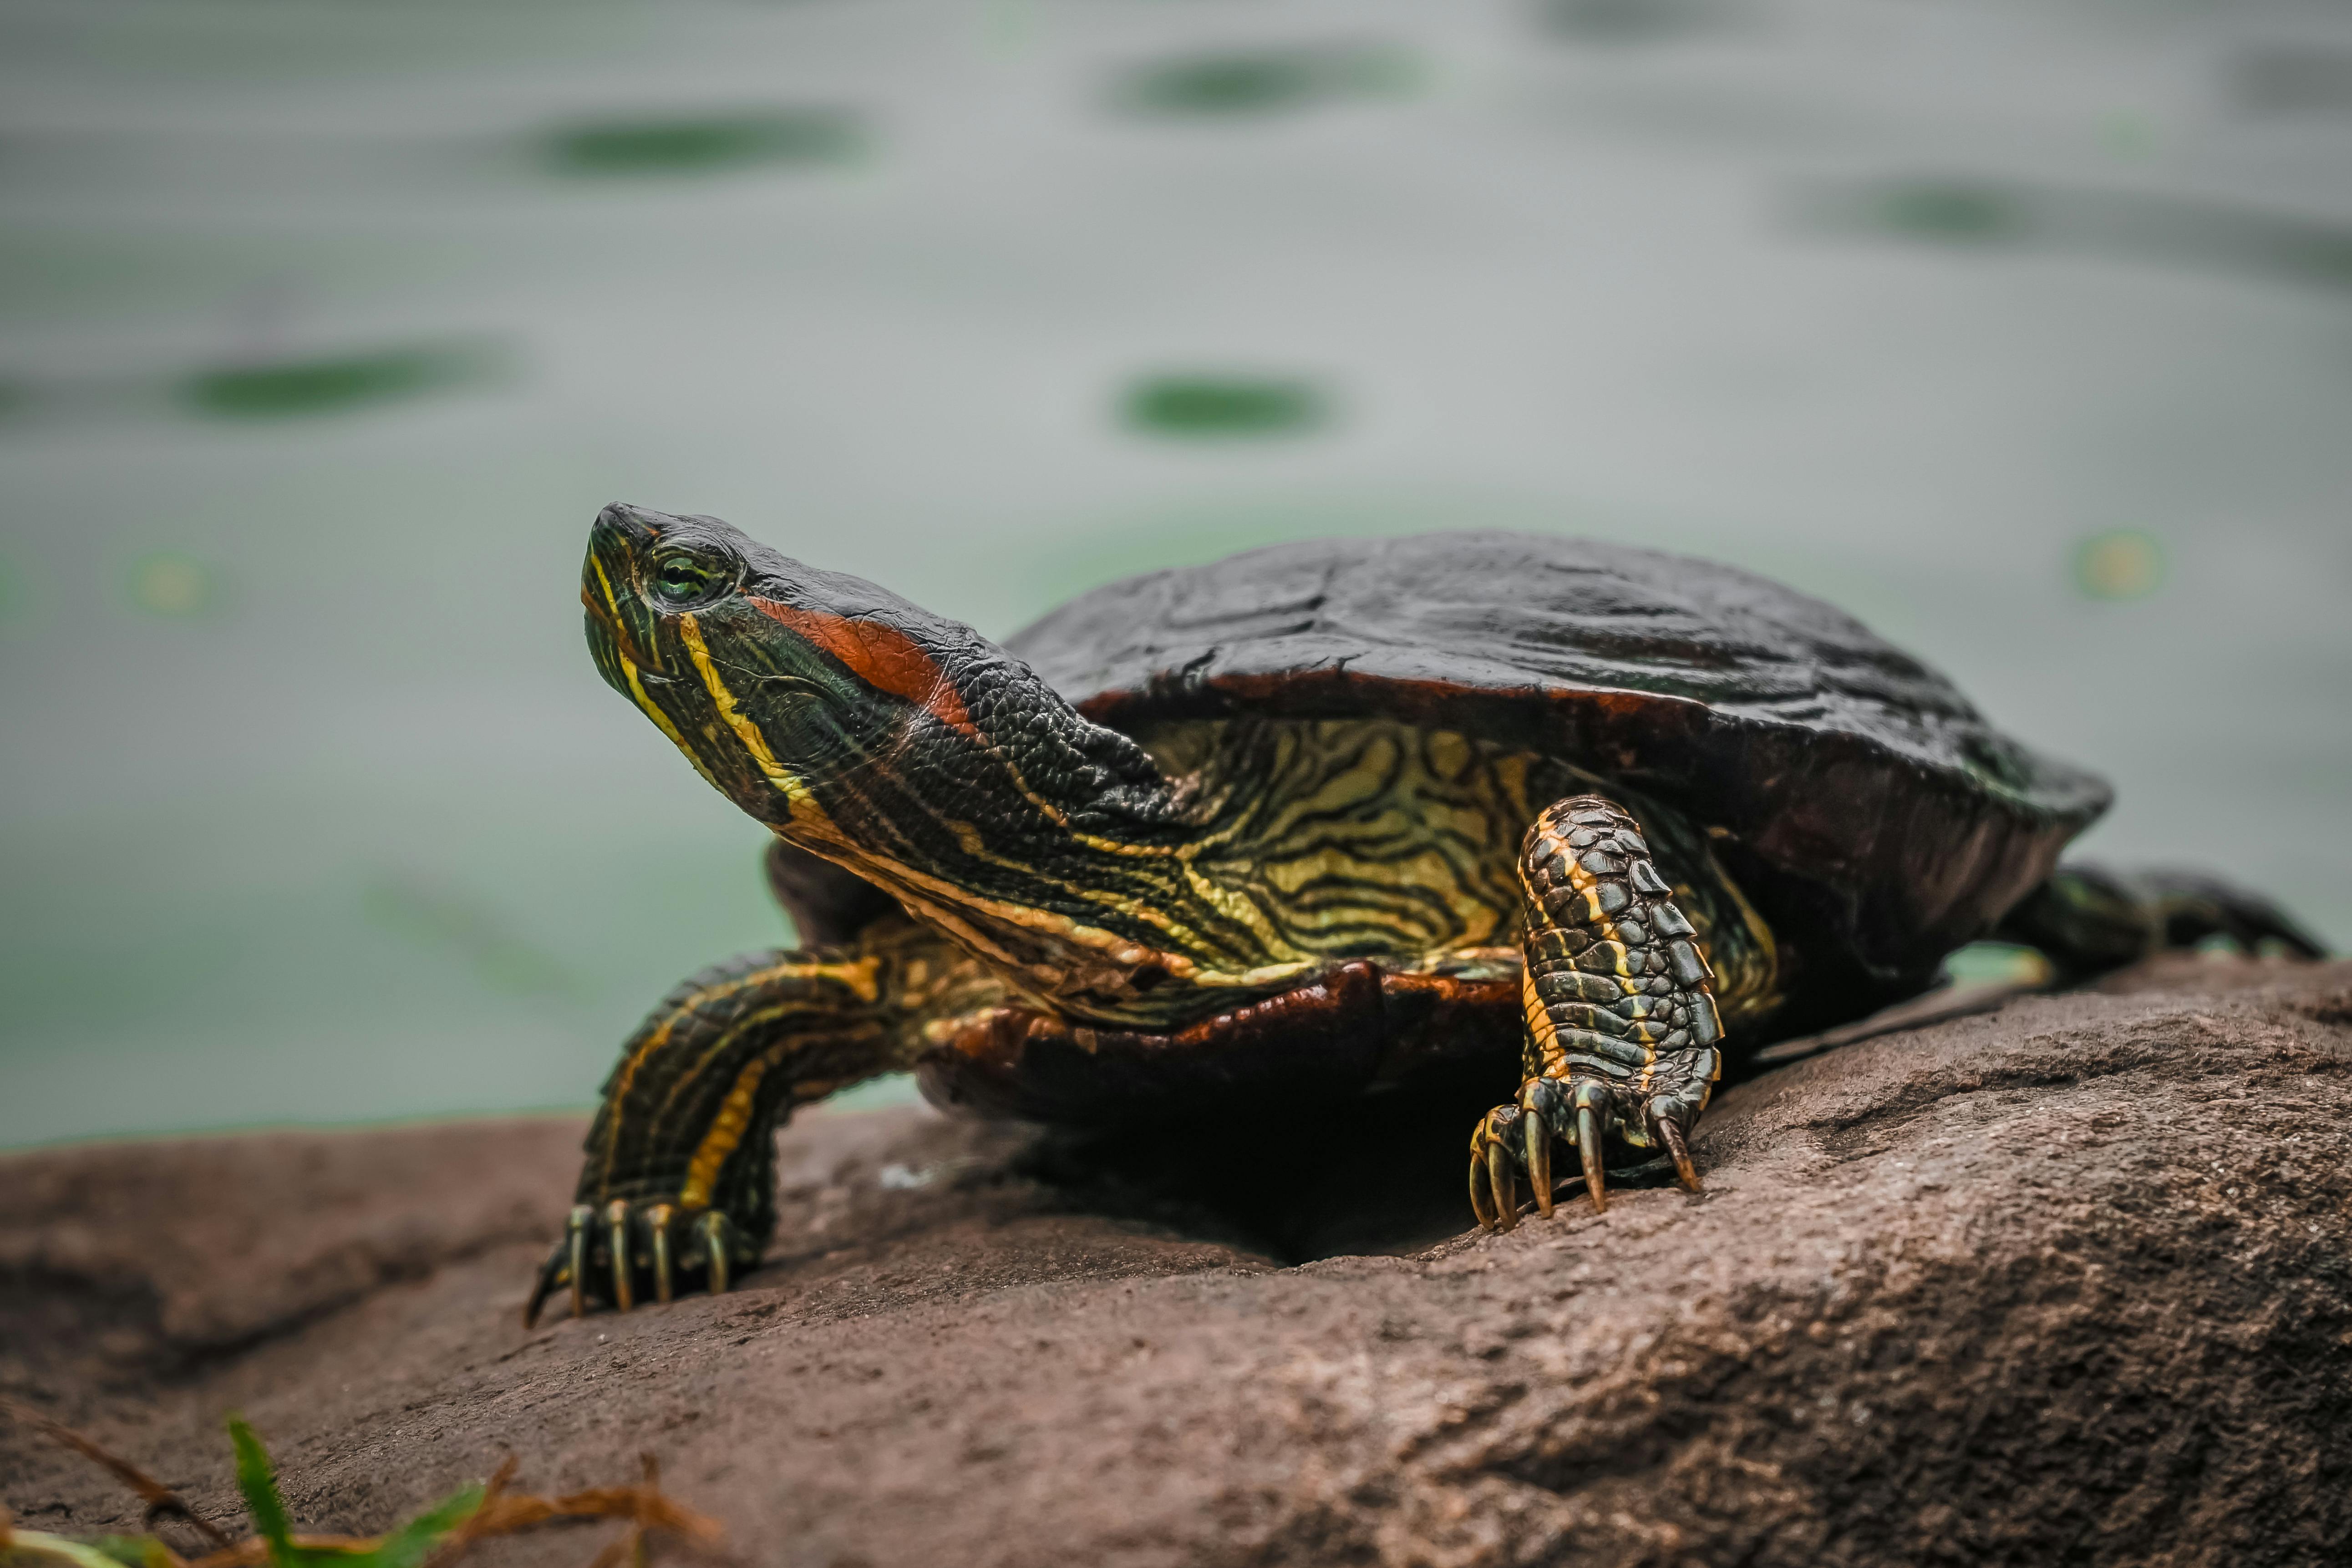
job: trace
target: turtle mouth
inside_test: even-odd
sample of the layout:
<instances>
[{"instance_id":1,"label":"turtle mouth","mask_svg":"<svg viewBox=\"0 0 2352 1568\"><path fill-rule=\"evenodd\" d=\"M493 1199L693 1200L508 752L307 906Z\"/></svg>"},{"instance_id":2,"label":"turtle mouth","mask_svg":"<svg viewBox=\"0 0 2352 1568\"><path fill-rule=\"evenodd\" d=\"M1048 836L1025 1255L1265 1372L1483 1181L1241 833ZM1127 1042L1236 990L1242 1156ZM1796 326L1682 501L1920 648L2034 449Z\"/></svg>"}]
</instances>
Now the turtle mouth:
<instances>
[{"instance_id":1,"label":"turtle mouth","mask_svg":"<svg viewBox=\"0 0 2352 1568\"><path fill-rule=\"evenodd\" d=\"M660 538L660 531L639 509L618 503L604 508L593 525L581 578L581 599L587 615L591 646L600 645L646 680L666 681L671 679L657 653L657 637L638 635L646 616L637 598L636 563L643 552Z\"/></svg>"},{"instance_id":2,"label":"turtle mouth","mask_svg":"<svg viewBox=\"0 0 2352 1568\"><path fill-rule=\"evenodd\" d=\"M656 684L667 684L673 679L655 657L647 652L631 635L625 619L604 601L593 569L583 577L580 596L587 616L592 652L608 651L633 668L642 680Z\"/></svg>"}]
</instances>

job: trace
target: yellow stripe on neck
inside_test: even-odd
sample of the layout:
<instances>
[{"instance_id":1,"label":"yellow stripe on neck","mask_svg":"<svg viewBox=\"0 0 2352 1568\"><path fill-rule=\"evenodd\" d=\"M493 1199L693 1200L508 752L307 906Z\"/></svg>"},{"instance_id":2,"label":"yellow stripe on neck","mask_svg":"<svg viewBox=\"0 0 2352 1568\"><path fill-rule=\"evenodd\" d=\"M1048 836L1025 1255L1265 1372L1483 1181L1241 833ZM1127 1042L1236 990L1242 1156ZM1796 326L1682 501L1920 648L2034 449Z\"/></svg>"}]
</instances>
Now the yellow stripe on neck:
<instances>
[{"instance_id":1,"label":"yellow stripe on neck","mask_svg":"<svg viewBox=\"0 0 2352 1568\"><path fill-rule=\"evenodd\" d=\"M809 819L831 831L831 826L804 782L776 758L761 732L741 710L716 669L694 614L683 613L676 617L681 638L722 721L734 731L765 777L784 795L796 825Z\"/></svg>"}]
</instances>

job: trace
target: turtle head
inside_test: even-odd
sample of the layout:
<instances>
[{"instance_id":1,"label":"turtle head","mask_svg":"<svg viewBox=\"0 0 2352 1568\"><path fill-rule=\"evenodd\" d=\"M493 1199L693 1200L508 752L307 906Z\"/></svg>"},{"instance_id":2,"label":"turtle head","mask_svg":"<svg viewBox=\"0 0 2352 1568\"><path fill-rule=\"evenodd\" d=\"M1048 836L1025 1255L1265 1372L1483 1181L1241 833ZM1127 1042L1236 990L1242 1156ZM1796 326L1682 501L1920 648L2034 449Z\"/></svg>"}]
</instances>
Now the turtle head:
<instances>
[{"instance_id":1,"label":"turtle head","mask_svg":"<svg viewBox=\"0 0 2352 1568\"><path fill-rule=\"evenodd\" d=\"M671 515L616 503L603 510L593 527L581 585L589 646L604 679L648 715L710 782L747 812L780 830L814 826L832 784L848 771L884 763L905 745L911 721L927 712L962 717L941 665L940 624L868 583L803 567L714 517Z\"/></svg>"},{"instance_id":2,"label":"turtle head","mask_svg":"<svg viewBox=\"0 0 2352 1568\"><path fill-rule=\"evenodd\" d=\"M647 715L713 784L751 816L818 852L867 869L877 855L961 885L958 859L972 853L976 835L1006 843L1048 826L1057 835L1095 811L1130 812L1159 791L1158 770L1128 738L1087 723L1027 668L965 626L929 613L875 584L793 561L714 517L674 516L618 503L603 510L593 527L582 584L589 645L604 679Z\"/></svg>"},{"instance_id":3,"label":"turtle head","mask_svg":"<svg viewBox=\"0 0 2352 1568\"><path fill-rule=\"evenodd\" d=\"M1173 852L1196 828L1151 757L1129 736L1087 721L1029 667L961 623L932 615L870 583L793 562L719 520L612 505L593 523L582 583L589 644L604 679L641 710L719 790L777 833L877 886L908 911L1074 1013L1114 1021L1164 1014L1160 1001L1139 1014L1137 998L1197 961L1165 948L1169 931L1224 918L1207 905L1175 921L1164 912L1197 899Z\"/></svg>"}]
</instances>

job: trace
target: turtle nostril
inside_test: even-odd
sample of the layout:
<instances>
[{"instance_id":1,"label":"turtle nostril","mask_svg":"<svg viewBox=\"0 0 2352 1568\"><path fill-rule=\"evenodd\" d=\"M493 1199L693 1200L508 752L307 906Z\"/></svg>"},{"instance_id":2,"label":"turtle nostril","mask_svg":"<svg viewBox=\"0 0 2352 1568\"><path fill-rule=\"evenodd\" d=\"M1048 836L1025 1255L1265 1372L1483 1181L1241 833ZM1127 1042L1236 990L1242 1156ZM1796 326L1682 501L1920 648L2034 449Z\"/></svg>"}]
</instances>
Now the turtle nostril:
<instances>
[{"instance_id":1,"label":"turtle nostril","mask_svg":"<svg viewBox=\"0 0 2352 1568\"><path fill-rule=\"evenodd\" d=\"M634 547L651 543L659 534L658 521L666 521L663 514L624 502L613 502L601 510L592 528L592 538Z\"/></svg>"}]
</instances>

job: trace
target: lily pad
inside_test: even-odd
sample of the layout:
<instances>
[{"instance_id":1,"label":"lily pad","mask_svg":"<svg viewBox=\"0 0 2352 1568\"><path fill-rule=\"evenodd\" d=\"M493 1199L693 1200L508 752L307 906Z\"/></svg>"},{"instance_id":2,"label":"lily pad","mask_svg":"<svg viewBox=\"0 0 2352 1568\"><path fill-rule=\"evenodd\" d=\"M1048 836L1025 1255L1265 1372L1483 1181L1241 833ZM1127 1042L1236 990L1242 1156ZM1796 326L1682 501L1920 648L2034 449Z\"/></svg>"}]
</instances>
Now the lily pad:
<instances>
[{"instance_id":1,"label":"lily pad","mask_svg":"<svg viewBox=\"0 0 2352 1568\"><path fill-rule=\"evenodd\" d=\"M1351 45L1195 54L1148 64L1127 74L1114 96L1129 111L1166 115L1202 116L1256 115L1298 109L1321 100L1395 95L1412 89L1423 75L1417 57L1391 45Z\"/></svg>"},{"instance_id":2,"label":"lily pad","mask_svg":"<svg viewBox=\"0 0 2352 1568\"><path fill-rule=\"evenodd\" d=\"M150 615L167 619L196 619L218 608L222 596L218 574L205 562L178 552L163 551L143 555L131 563L125 584L131 605Z\"/></svg>"},{"instance_id":3,"label":"lily pad","mask_svg":"<svg viewBox=\"0 0 2352 1568\"><path fill-rule=\"evenodd\" d=\"M185 377L176 387L179 401L197 414L226 418L278 418L341 412L365 406L412 399L478 380L490 370L490 357L478 349L443 344L401 346L328 357L229 366L199 371Z\"/></svg>"},{"instance_id":4,"label":"lily pad","mask_svg":"<svg viewBox=\"0 0 2352 1568\"><path fill-rule=\"evenodd\" d=\"M839 163L862 151L866 141L855 116L835 109L796 109L693 118L596 121L558 129L545 136L545 159L557 173L576 176L651 176L702 174L764 164Z\"/></svg>"},{"instance_id":5,"label":"lily pad","mask_svg":"<svg viewBox=\"0 0 2352 1568\"><path fill-rule=\"evenodd\" d=\"M2021 237L2030 226L2026 206L2009 193L1990 184L1926 181L1898 184L1883 192L1872 212L1878 224L1895 232L1950 242L1998 242Z\"/></svg>"},{"instance_id":6,"label":"lily pad","mask_svg":"<svg viewBox=\"0 0 2352 1568\"><path fill-rule=\"evenodd\" d=\"M2352 228L2342 224L2231 202L2136 191L1951 177L1917 177L1833 189L1808 207L1812 217L1834 228L1874 230L1925 242L1958 247L2014 246L2228 272L2334 289L2352 289Z\"/></svg>"},{"instance_id":7,"label":"lily pad","mask_svg":"<svg viewBox=\"0 0 2352 1568\"><path fill-rule=\"evenodd\" d=\"M2078 542L2073 555L2073 578L2077 590L2087 598L2117 602L2146 598L2161 587L2168 572L2163 546L2155 536L2138 530L2122 529L2095 533Z\"/></svg>"},{"instance_id":8,"label":"lily pad","mask_svg":"<svg viewBox=\"0 0 2352 1568\"><path fill-rule=\"evenodd\" d=\"M1152 434L1185 437L1297 434L1321 424L1328 414L1326 400L1312 384L1300 380L1173 375L1150 378L1137 383L1127 395L1124 412L1129 426Z\"/></svg>"}]
</instances>

